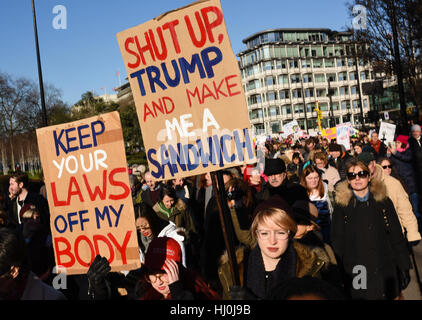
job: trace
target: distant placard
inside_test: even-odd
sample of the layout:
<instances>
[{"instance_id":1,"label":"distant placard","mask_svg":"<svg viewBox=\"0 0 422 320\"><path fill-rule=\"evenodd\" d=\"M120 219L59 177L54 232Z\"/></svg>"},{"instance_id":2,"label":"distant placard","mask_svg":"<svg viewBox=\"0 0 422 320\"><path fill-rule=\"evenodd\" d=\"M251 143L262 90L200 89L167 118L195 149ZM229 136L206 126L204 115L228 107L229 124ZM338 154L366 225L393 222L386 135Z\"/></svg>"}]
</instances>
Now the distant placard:
<instances>
[{"instance_id":1,"label":"distant placard","mask_svg":"<svg viewBox=\"0 0 422 320\"><path fill-rule=\"evenodd\" d=\"M126 68L137 111L149 166L154 180L164 180L201 174L243 164L256 162L247 106L237 60L232 49L219 0L207 0L194 3L183 8L166 13L145 23L116 34Z\"/></svg>"},{"instance_id":2,"label":"distant placard","mask_svg":"<svg viewBox=\"0 0 422 320\"><path fill-rule=\"evenodd\" d=\"M113 271L132 270L140 267L140 262L132 199L121 125L118 111L66 124L37 129L37 136L40 155L44 174L51 217L50 221L56 262L59 271L64 266L66 274L86 274L91 263L98 254L108 259Z\"/></svg>"},{"instance_id":3,"label":"distant placard","mask_svg":"<svg viewBox=\"0 0 422 320\"><path fill-rule=\"evenodd\" d=\"M378 136L380 137L378 138L386 144L386 145L394 141L395 133L396 129L396 125L385 122L381 122L381 123Z\"/></svg>"}]
</instances>

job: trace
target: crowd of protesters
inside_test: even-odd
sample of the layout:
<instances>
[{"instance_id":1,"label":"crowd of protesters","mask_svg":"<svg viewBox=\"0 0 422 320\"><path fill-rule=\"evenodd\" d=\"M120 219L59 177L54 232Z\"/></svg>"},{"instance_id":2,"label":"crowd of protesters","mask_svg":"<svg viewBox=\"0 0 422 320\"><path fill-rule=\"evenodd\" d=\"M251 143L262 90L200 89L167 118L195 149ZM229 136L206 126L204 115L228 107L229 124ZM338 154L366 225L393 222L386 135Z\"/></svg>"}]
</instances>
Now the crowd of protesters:
<instances>
[{"instance_id":1,"label":"crowd of protesters","mask_svg":"<svg viewBox=\"0 0 422 320\"><path fill-rule=\"evenodd\" d=\"M229 262L216 194L210 173L156 183L145 165L129 167L129 172L141 268L127 272L112 272L106 257L96 256L85 275L69 276L67 289L52 289L54 261L48 204L44 187L39 193L28 190L28 175L18 172L10 176L7 193L3 195L0 218L0 299L127 299L152 300L285 299L347 299L384 300L403 299L402 292L410 283L409 248L418 244L421 239L420 197L422 192L422 161L421 128L414 124L408 136L398 135L395 142L387 144L380 140L376 132L359 132L350 139L351 149L319 135L302 139L269 138L256 146L259 163L223 170L224 191L232 222L225 231L232 234L240 283L235 283ZM365 267L367 283L362 287L355 287L356 266Z\"/></svg>"}]
</instances>

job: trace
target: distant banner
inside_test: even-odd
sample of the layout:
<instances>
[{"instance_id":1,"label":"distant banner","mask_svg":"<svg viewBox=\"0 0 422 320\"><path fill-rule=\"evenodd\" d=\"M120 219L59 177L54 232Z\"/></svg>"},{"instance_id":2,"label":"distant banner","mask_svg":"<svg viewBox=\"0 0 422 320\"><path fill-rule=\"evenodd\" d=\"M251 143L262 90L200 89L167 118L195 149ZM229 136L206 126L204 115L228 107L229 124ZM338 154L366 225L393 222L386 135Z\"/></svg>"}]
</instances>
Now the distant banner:
<instances>
[{"instance_id":1,"label":"distant banner","mask_svg":"<svg viewBox=\"0 0 422 320\"><path fill-rule=\"evenodd\" d=\"M140 262L133 206L120 119L118 111L95 117L60 125L37 129L37 136L40 155L44 174L51 217L51 227L57 268L64 267L66 274L86 274L91 263L98 254L108 259L113 271L132 270L140 267Z\"/></svg>"},{"instance_id":2,"label":"distant banner","mask_svg":"<svg viewBox=\"0 0 422 320\"><path fill-rule=\"evenodd\" d=\"M216 0L197 1L183 8L168 12L143 24L121 32L116 35L126 68L139 119L149 167L154 180L164 180L201 174L239 165L256 162L247 106L237 60L234 54L226 28L220 1Z\"/></svg>"},{"instance_id":3,"label":"distant banner","mask_svg":"<svg viewBox=\"0 0 422 320\"><path fill-rule=\"evenodd\" d=\"M350 150L351 149L350 140L350 132L351 124L349 123L344 123L336 126L337 140L337 144L340 144L344 146L346 150Z\"/></svg>"},{"instance_id":4,"label":"distant banner","mask_svg":"<svg viewBox=\"0 0 422 320\"><path fill-rule=\"evenodd\" d=\"M294 120L284 125L283 126L283 137L286 138L290 135L294 135L295 138L302 137L304 133L296 120Z\"/></svg>"},{"instance_id":5,"label":"distant banner","mask_svg":"<svg viewBox=\"0 0 422 320\"><path fill-rule=\"evenodd\" d=\"M337 138L337 131L335 127L334 128L330 128L322 130L322 136L330 140Z\"/></svg>"}]
</instances>

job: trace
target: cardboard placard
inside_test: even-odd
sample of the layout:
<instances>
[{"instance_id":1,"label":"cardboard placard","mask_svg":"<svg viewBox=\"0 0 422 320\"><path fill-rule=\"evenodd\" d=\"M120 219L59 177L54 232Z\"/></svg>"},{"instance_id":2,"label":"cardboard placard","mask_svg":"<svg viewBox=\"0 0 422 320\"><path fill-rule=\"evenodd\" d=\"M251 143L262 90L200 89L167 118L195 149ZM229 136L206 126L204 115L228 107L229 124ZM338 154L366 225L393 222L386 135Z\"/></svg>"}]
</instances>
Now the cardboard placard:
<instances>
[{"instance_id":1,"label":"cardboard placard","mask_svg":"<svg viewBox=\"0 0 422 320\"><path fill-rule=\"evenodd\" d=\"M337 140L337 144L340 144L344 146L346 150L350 150L351 149L350 140L350 132L351 124L349 123L344 123L336 126Z\"/></svg>"},{"instance_id":2,"label":"cardboard placard","mask_svg":"<svg viewBox=\"0 0 422 320\"><path fill-rule=\"evenodd\" d=\"M97 254L107 258L113 271L132 270L140 267L140 262L132 199L123 138L119 113L114 112L66 124L37 129L38 144L44 175L51 218L50 219L56 266L67 274L85 274Z\"/></svg>"},{"instance_id":3,"label":"cardboard placard","mask_svg":"<svg viewBox=\"0 0 422 320\"><path fill-rule=\"evenodd\" d=\"M183 8L169 12L147 22L117 34L117 38L127 72L137 111L149 166L153 178L158 181L201 174L239 165L256 162L245 96L243 90L238 63L233 52L225 24L220 0L206 0L197 2Z\"/></svg>"},{"instance_id":4,"label":"cardboard placard","mask_svg":"<svg viewBox=\"0 0 422 320\"><path fill-rule=\"evenodd\" d=\"M386 145L393 142L395 137L396 125L384 122L381 122L380 128L379 131L378 138Z\"/></svg>"},{"instance_id":5,"label":"cardboard placard","mask_svg":"<svg viewBox=\"0 0 422 320\"><path fill-rule=\"evenodd\" d=\"M300 127L297 121L295 120L292 121L284 125L283 126L283 137L287 138L290 135L294 135L294 136L296 139L303 136L304 134L303 130Z\"/></svg>"},{"instance_id":6,"label":"cardboard placard","mask_svg":"<svg viewBox=\"0 0 422 320\"><path fill-rule=\"evenodd\" d=\"M331 139L337 138L337 130L335 126L334 128L330 128L322 130L322 136L328 139L329 140L333 140Z\"/></svg>"}]
</instances>

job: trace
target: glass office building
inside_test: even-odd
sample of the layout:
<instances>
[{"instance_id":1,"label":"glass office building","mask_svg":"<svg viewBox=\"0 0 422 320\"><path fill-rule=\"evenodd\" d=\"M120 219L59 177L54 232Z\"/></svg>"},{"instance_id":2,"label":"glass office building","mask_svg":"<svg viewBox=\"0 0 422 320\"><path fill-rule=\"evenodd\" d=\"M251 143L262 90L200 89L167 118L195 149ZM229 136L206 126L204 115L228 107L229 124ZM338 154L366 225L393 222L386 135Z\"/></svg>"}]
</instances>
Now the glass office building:
<instances>
[{"instance_id":1,"label":"glass office building","mask_svg":"<svg viewBox=\"0 0 422 320\"><path fill-rule=\"evenodd\" d=\"M282 130L283 125L293 120L297 120L301 127L309 132L318 131L316 105L317 101L323 115L322 128L328 128L340 123L351 121L357 128L362 122L362 108L364 120L370 108L370 98L362 94L360 100L359 91L363 83L373 81L373 72L370 64L360 59L356 59L354 55L355 50L359 50L359 45L352 40L352 33L346 32L338 32L327 29L277 29L259 32L242 41L247 48L238 54L243 86L245 91L251 125L256 134L265 134L277 133Z\"/></svg>"}]
</instances>

